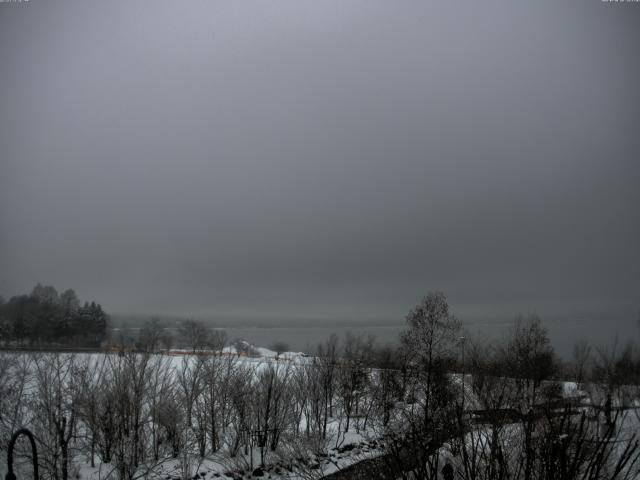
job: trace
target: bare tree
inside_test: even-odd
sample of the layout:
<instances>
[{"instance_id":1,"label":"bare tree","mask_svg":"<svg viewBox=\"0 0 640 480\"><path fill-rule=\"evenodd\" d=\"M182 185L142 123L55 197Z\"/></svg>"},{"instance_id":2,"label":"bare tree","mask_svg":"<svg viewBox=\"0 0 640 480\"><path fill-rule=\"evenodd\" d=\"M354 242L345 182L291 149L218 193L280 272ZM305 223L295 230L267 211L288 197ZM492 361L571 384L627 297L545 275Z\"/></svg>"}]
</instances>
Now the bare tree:
<instances>
[{"instance_id":1,"label":"bare tree","mask_svg":"<svg viewBox=\"0 0 640 480\"><path fill-rule=\"evenodd\" d=\"M182 345L190 349L194 352L201 349L207 349L212 347L212 345L220 343L220 336L225 334L219 330L214 331L207 325L204 322L192 319L187 319L182 322L179 329L179 338Z\"/></svg>"},{"instance_id":2,"label":"bare tree","mask_svg":"<svg viewBox=\"0 0 640 480\"><path fill-rule=\"evenodd\" d=\"M411 354L416 370L423 399L423 420L426 428L431 421L431 401L435 396L436 379L440 379L443 369L450 358L455 356L454 351L461 326L460 322L449 312L449 308L446 298L442 292L428 294L407 316L408 329L402 335L403 344Z\"/></svg>"},{"instance_id":3,"label":"bare tree","mask_svg":"<svg viewBox=\"0 0 640 480\"><path fill-rule=\"evenodd\" d=\"M339 341L337 335L332 334L325 343L318 346L317 357L319 362L320 374L320 379L324 404L322 411L322 437L326 439L328 422L329 418L333 417L334 411L334 399L337 380L338 355Z\"/></svg>"},{"instance_id":4,"label":"bare tree","mask_svg":"<svg viewBox=\"0 0 640 480\"><path fill-rule=\"evenodd\" d=\"M60 354L42 354L34 356L36 394L34 400L34 426L39 433L38 437L40 444L41 459L48 476L56 480L68 480L71 457L71 450L76 428L78 406L80 393L78 387L82 382L77 383L74 381L78 374L75 356Z\"/></svg>"},{"instance_id":5,"label":"bare tree","mask_svg":"<svg viewBox=\"0 0 640 480\"><path fill-rule=\"evenodd\" d=\"M455 398L459 393L453 386L447 373L448 367L453 364L460 323L450 312L446 297L441 293L429 293L407 316L407 329L401 336L403 346L408 353L408 362L406 368L406 397L404 405L387 424L384 434L388 455L388 466L392 471L411 472L414 478L425 479L437 479L439 457L438 450L444 441L455 436L458 425L456 421Z\"/></svg>"},{"instance_id":6,"label":"bare tree","mask_svg":"<svg viewBox=\"0 0 640 480\"><path fill-rule=\"evenodd\" d=\"M0 442L1 448L8 444L13 433L20 427L31 422L32 410L28 401L28 387L33 368L32 361L32 356L2 351L0 355Z\"/></svg>"},{"instance_id":7,"label":"bare tree","mask_svg":"<svg viewBox=\"0 0 640 480\"><path fill-rule=\"evenodd\" d=\"M326 438L326 420L328 413L328 405L326 389L326 372L325 365L322 359L314 357L311 362L304 367L295 370L293 379L296 393L295 397L296 403L294 410L297 421L297 430L303 417L305 421L305 436L308 438L313 437Z\"/></svg>"},{"instance_id":8,"label":"bare tree","mask_svg":"<svg viewBox=\"0 0 640 480\"><path fill-rule=\"evenodd\" d=\"M203 392L204 407L207 411L206 419L208 423L207 430L212 453L218 451L225 436L231 420L231 393L233 377L236 373L238 363L236 355L214 355L206 358L203 369Z\"/></svg>"},{"instance_id":9,"label":"bare tree","mask_svg":"<svg viewBox=\"0 0 640 480\"><path fill-rule=\"evenodd\" d=\"M476 419L473 425L463 410L458 416L459 427L457 440L452 444L460 453L460 468L465 479L503 480L509 475L508 458L514 447L507 444L504 433L510 423L515 421L510 407L516 393L515 381L505 375L505 366L504 349L471 341L467 350L467 355L471 381L470 380L471 399L465 406L475 412Z\"/></svg>"},{"instance_id":10,"label":"bare tree","mask_svg":"<svg viewBox=\"0 0 640 480\"><path fill-rule=\"evenodd\" d=\"M167 342L164 340L165 334L165 330L159 318L153 317L144 323L139 332L137 344L138 348L146 352L156 352L160 347Z\"/></svg>"},{"instance_id":11,"label":"bare tree","mask_svg":"<svg viewBox=\"0 0 640 480\"><path fill-rule=\"evenodd\" d=\"M251 369L245 365L239 365L229 382L230 386L230 397L234 419L232 423L233 431L231 436L229 449L231 457L235 457L238 452L240 447L244 445L245 453L248 453L251 415L251 397L253 390L255 378Z\"/></svg>"},{"instance_id":12,"label":"bare tree","mask_svg":"<svg viewBox=\"0 0 640 480\"><path fill-rule=\"evenodd\" d=\"M158 431L158 444L157 448L160 449L161 445L165 447L164 454L168 454L172 459L177 459L182 451L184 438L182 434L185 419L183 411L180 405L179 396L176 385L172 383L156 405L152 412L152 420L157 425Z\"/></svg>"},{"instance_id":13,"label":"bare tree","mask_svg":"<svg viewBox=\"0 0 640 480\"><path fill-rule=\"evenodd\" d=\"M571 374L576 383L578 388L581 388L590 365L590 361L592 360L592 349L590 344L586 340L582 340L574 345L571 364Z\"/></svg>"},{"instance_id":14,"label":"bare tree","mask_svg":"<svg viewBox=\"0 0 640 480\"><path fill-rule=\"evenodd\" d=\"M373 342L373 337L355 336L347 332L344 343L344 349L339 370L339 387L342 409L345 420L344 432L348 431L352 417L359 414L360 400L369 380L369 368L372 354Z\"/></svg>"},{"instance_id":15,"label":"bare tree","mask_svg":"<svg viewBox=\"0 0 640 480\"><path fill-rule=\"evenodd\" d=\"M516 379L519 390L519 406L524 413L537 404L539 391L542 382L552 377L558 370L558 366L553 349L550 343L547 329L543 327L540 318L535 315L527 317L517 317L511 331L504 351L506 368L505 373Z\"/></svg>"},{"instance_id":16,"label":"bare tree","mask_svg":"<svg viewBox=\"0 0 640 480\"><path fill-rule=\"evenodd\" d=\"M269 362L257 372L257 379L255 385L255 400L252 419L252 431L257 437L261 455L261 464L264 464L266 450L275 451L282 434L287 430L290 424L290 417L292 398L288 393L290 388L291 367L288 363L284 365L274 362Z\"/></svg>"},{"instance_id":17,"label":"bare tree","mask_svg":"<svg viewBox=\"0 0 640 480\"><path fill-rule=\"evenodd\" d=\"M638 393L640 382L640 373L638 369L640 365L640 354L633 343L629 342L624 348L619 348L617 339L610 348L599 348L595 357L592 372L592 379L595 381L590 384L591 399L598 404L604 413L607 425L613 422L614 411L615 407L627 407L634 406L634 401L639 397Z\"/></svg>"},{"instance_id":18,"label":"bare tree","mask_svg":"<svg viewBox=\"0 0 640 480\"><path fill-rule=\"evenodd\" d=\"M161 459L160 452L162 437L161 424L156 420L161 416L160 411L165 405L164 400L171 397L173 393L172 385L174 381L173 371L168 357L158 356L150 364L149 371L147 397L150 418L148 420L148 432L150 435L152 456L154 461L157 462Z\"/></svg>"},{"instance_id":19,"label":"bare tree","mask_svg":"<svg viewBox=\"0 0 640 480\"><path fill-rule=\"evenodd\" d=\"M145 461L145 439L143 435L143 428L149 416L148 410L147 393L153 361L158 357L153 357L148 353L123 352L120 356L108 356L109 373L104 392L111 401L104 414L105 432L110 443L110 456L115 462L116 469L120 480L133 480L140 472L141 462ZM145 464L144 469L149 468Z\"/></svg>"},{"instance_id":20,"label":"bare tree","mask_svg":"<svg viewBox=\"0 0 640 480\"><path fill-rule=\"evenodd\" d=\"M184 356L180 367L177 372L177 381L180 403L184 411L184 422L182 426L182 452L180 456L183 480L188 480L195 474L194 470L199 466L199 461L204 455L207 423L206 418L198 418L198 404L203 391L202 377L204 368L204 361L202 357L196 356L192 357Z\"/></svg>"},{"instance_id":21,"label":"bare tree","mask_svg":"<svg viewBox=\"0 0 640 480\"><path fill-rule=\"evenodd\" d=\"M103 410L106 404L102 403L105 399L102 391L103 384L108 371L107 366L107 359L105 355L101 358L88 357L78 365L79 378L74 381L80 383L80 389L78 405L78 415L82 422L80 427L84 433L85 444L89 444L90 467L95 467L96 450L100 444L104 446L101 452L103 461L110 462L110 456L109 439L101 438L108 434L108 426L101 423L106 420Z\"/></svg>"}]
</instances>

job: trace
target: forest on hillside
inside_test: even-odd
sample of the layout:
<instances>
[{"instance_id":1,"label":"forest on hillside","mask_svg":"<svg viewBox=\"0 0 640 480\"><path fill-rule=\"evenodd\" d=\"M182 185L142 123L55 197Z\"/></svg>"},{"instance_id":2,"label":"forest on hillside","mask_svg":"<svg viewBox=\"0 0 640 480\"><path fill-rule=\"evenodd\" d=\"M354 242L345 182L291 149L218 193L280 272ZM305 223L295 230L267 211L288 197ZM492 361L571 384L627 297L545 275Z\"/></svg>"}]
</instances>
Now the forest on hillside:
<instances>
[{"instance_id":1,"label":"forest on hillside","mask_svg":"<svg viewBox=\"0 0 640 480\"><path fill-rule=\"evenodd\" d=\"M0 297L0 345L11 346L50 346L99 347L107 336L108 316L99 304L93 301L81 303L73 289L68 289L60 293L52 286L37 284L29 294L14 296L7 301Z\"/></svg>"}]
</instances>

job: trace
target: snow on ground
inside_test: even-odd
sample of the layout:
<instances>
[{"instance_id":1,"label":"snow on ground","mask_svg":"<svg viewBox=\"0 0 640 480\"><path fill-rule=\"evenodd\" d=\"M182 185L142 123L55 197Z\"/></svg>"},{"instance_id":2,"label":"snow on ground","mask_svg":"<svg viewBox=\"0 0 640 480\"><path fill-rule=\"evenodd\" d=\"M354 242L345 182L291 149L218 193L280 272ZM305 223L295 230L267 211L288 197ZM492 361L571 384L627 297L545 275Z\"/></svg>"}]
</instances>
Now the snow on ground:
<instances>
[{"instance_id":1,"label":"snow on ground","mask_svg":"<svg viewBox=\"0 0 640 480\"><path fill-rule=\"evenodd\" d=\"M308 459L292 458L290 451L283 451L279 448L276 452L265 451L266 457L265 467L260 467L260 449L256 446L245 455L242 451L235 458L231 458L225 453L210 455L203 459L194 456L190 458L189 478L193 480L233 479L235 480L256 478L298 480L322 477L366 459L375 457L384 453L381 445L378 441L370 439L367 432L357 432L352 429L348 432L338 433L340 426L339 420L333 419L328 426L327 454L311 455ZM71 478L79 480L116 480L118 475L111 464L97 464L92 468L88 460L77 462L71 470ZM151 480L181 480L183 476L183 462L179 459L167 458L148 468L152 470L147 477Z\"/></svg>"},{"instance_id":2,"label":"snow on ground","mask_svg":"<svg viewBox=\"0 0 640 480\"><path fill-rule=\"evenodd\" d=\"M328 425L328 437L324 455L312 456L302 462L289 452L267 452L267 466L260 468L260 451L256 446L246 455L241 452L234 458L229 458L228 454L222 453L208 456L202 460L197 457L190 458L189 477L193 480L238 479L260 478L293 480L322 477L366 459L384 454L382 445L374 439L373 431L355 432L356 419L349 432L342 432L339 419L332 419ZM291 365L295 368L308 364L313 359L302 352L278 352L244 342L237 342L221 351L172 349L166 353L172 368L178 370L185 360L190 361L200 356L222 355L236 357L238 362L251 365L256 373L269 364ZM70 478L74 480L115 480L117 476L112 465L96 463L96 467L91 467L89 459L79 458L72 467ZM185 462L178 459L166 458L154 465L147 477L151 480L179 480L184 477L182 469ZM483 408L473 394L471 375L451 374L453 383L464 389L468 409ZM628 411L623 439L640 430L640 403L635 410ZM574 382L560 382L564 398L585 399L587 387L581 387ZM80 353L75 355L79 361L100 362L117 353ZM451 459L450 449L445 445L441 450L444 461ZM0 458L0 475L4 476L6 469L5 458ZM470 433L468 440L473 436L485 436L484 432L477 430ZM28 384L27 391L34 385Z\"/></svg>"},{"instance_id":3,"label":"snow on ground","mask_svg":"<svg viewBox=\"0 0 640 480\"><path fill-rule=\"evenodd\" d=\"M343 432L344 424L337 418L332 418L327 426L326 454L314 455L305 459L293 456L291 451L265 452L265 467L260 467L260 449L256 446L245 455L242 451L233 459L226 452L210 455L201 460L198 456L191 457L187 463L183 458L165 458L153 465L148 465L149 472L143 476L151 480L180 480L184 477L182 469L185 463L190 465L188 477L195 480L234 479L234 480L255 478L299 480L322 477L363 460L383 454L382 445L372 438L372 431L356 431L358 421L355 417L349 432ZM216 355L236 357L236 361L251 366L256 373L270 364L287 365L298 368L313 360L302 352L277 352L242 342L240 353L234 345L225 347L222 351L173 349L165 352L171 368L178 372L185 360L189 362L199 357ZM112 464L103 464L95 457L95 467L91 467L89 458L78 455L70 467L70 480L117 480L117 474ZM60 355L74 355L78 361L94 365L118 356L115 352L103 353L64 353ZM4 455L0 459L0 474L3 478L7 470ZM26 394L36 387L33 376L26 384ZM304 419L300 429L305 427Z\"/></svg>"}]
</instances>

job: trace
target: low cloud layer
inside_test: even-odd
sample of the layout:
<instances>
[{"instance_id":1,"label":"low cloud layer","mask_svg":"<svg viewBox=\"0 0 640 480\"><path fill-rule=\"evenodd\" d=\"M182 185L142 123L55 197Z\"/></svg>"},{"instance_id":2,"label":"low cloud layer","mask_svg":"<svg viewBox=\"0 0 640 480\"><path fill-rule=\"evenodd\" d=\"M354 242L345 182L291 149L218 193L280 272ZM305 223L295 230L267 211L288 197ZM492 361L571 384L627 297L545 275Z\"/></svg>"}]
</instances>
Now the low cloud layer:
<instances>
[{"instance_id":1,"label":"low cloud layer","mask_svg":"<svg viewBox=\"0 0 640 480\"><path fill-rule=\"evenodd\" d=\"M110 312L178 314L234 319L398 319L428 290L443 290L463 318L493 318L535 311L544 316L634 316L640 304L640 61L640 5L591 0L510 2L394 2L370 0L285 0L277 2L102 2L34 0L0 5L0 222L0 292L6 297L29 290L37 282L75 288L82 298L97 298Z\"/></svg>"}]
</instances>

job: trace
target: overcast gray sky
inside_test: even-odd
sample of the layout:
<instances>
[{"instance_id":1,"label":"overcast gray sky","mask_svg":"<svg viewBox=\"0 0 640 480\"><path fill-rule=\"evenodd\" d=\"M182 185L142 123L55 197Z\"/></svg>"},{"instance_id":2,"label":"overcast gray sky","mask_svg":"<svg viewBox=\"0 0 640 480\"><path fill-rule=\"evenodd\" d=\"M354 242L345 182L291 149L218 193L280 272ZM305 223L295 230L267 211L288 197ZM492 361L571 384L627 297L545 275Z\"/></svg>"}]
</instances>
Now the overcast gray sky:
<instances>
[{"instance_id":1,"label":"overcast gray sky","mask_svg":"<svg viewBox=\"0 0 640 480\"><path fill-rule=\"evenodd\" d=\"M216 318L399 319L429 290L443 290L462 319L536 312L542 315L623 315L634 321L640 300L640 3L605 3L598 0L428 1L392 0L162 1L34 1L0 4L0 292L6 297L30 290L36 282L75 288L81 298L100 300L109 312L187 314Z\"/></svg>"}]
</instances>

